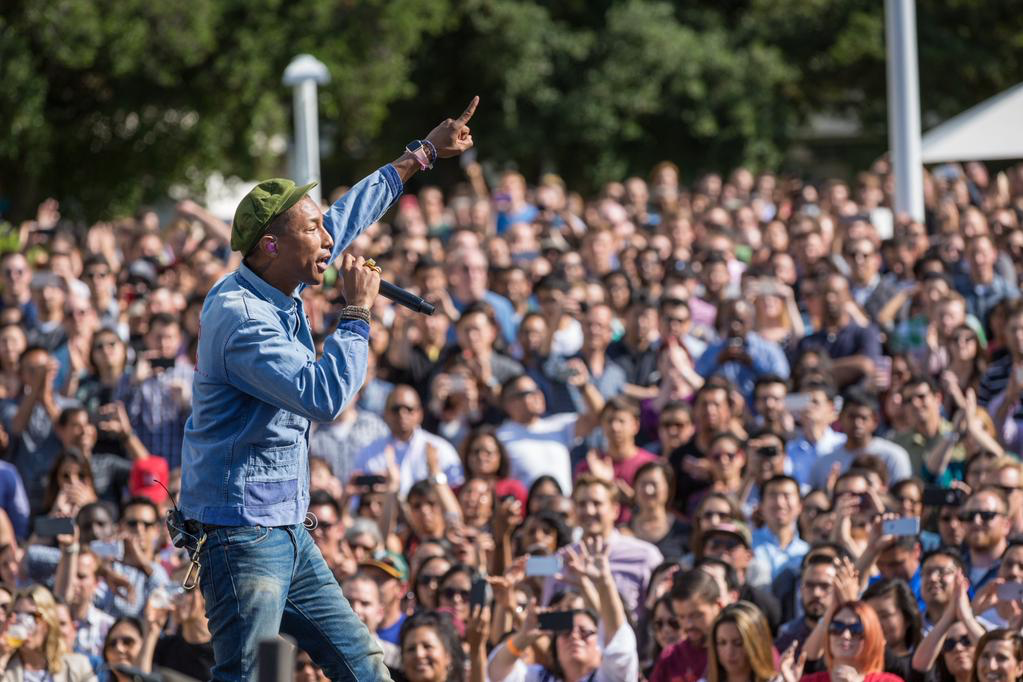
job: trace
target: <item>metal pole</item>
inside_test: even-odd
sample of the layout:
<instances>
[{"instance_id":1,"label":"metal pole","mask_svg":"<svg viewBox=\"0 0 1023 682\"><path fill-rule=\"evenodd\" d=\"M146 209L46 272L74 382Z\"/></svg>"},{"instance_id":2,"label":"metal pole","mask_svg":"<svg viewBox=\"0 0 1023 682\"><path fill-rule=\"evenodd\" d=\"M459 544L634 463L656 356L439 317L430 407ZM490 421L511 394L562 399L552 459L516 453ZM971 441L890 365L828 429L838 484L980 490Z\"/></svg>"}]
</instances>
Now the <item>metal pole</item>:
<instances>
[{"instance_id":1,"label":"metal pole","mask_svg":"<svg viewBox=\"0 0 1023 682\"><path fill-rule=\"evenodd\" d=\"M258 648L257 682L291 682L294 678L296 653L294 644L282 638L260 641Z\"/></svg>"},{"instance_id":2,"label":"metal pole","mask_svg":"<svg viewBox=\"0 0 1023 682\"><path fill-rule=\"evenodd\" d=\"M293 87L293 99L295 132L294 179L299 184L320 180L320 169L317 94L317 86L328 83L330 79L329 72L324 64L311 55L305 54L295 57L285 70L283 78L283 84ZM321 189L319 184L308 193L318 204L321 199Z\"/></svg>"},{"instance_id":3,"label":"metal pole","mask_svg":"<svg viewBox=\"0 0 1023 682\"><path fill-rule=\"evenodd\" d=\"M924 217L918 70L915 14L915 0L885 0L887 59L888 119L889 145L895 181L895 214L907 214L917 221L923 221Z\"/></svg>"}]
</instances>

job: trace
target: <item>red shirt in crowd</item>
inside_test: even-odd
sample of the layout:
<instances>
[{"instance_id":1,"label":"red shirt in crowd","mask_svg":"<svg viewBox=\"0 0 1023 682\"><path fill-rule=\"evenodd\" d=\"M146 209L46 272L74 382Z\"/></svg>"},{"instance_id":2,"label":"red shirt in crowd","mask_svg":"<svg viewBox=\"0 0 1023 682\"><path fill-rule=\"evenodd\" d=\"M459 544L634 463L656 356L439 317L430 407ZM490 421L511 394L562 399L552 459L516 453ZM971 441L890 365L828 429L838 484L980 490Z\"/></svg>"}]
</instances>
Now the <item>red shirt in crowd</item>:
<instances>
[{"instance_id":1,"label":"red shirt in crowd","mask_svg":"<svg viewBox=\"0 0 1023 682\"><path fill-rule=\"evenodd\" d=\"M903 682L902 677L888 672L875 672L864 675L863 682ZM817 672L805 675L801 678L800 682L831 682L830 672L826 671Z\"/></svg>"},{"instance_id":2,"label":"red shirt in crowd","mask_svg":"<svg viewBox=\"0 0 1023 682\"><path fill-rule=\"evenodd\" d=\"M705 674L708 656L707 649L697 647L688 640L684 640L663 651L651 675L650 682L698 682Z\"/></svg>"}]
</instances>

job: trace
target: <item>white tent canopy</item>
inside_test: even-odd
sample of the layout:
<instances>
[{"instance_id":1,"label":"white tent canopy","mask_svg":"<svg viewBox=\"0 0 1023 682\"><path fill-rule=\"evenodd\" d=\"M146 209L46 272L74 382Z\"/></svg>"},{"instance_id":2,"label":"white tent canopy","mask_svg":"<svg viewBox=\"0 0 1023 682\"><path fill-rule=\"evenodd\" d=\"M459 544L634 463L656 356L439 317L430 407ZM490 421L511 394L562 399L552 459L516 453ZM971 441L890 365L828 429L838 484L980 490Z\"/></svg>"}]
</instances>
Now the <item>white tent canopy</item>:
<instances>
[{"instance_id":1,"label":"white tent canopy","mask_svg":"<svg viewBox=\"0 0 1023 682\"><path fill-rule=\"evenodd\" d=\"M975 106L930 130L922 138L922 162L929 163L977 160L1023 159L1023 82Z\"/></svg>"}]
</instances>

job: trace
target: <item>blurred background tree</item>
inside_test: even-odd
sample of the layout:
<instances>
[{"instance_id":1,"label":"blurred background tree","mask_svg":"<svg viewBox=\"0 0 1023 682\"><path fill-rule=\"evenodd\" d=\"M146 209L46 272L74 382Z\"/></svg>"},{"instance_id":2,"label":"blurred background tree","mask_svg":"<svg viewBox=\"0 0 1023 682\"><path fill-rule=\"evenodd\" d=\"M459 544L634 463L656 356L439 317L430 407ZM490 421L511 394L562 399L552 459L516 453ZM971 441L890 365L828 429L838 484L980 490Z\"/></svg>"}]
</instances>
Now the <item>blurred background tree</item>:
<instances>
[{"instance_id":1,"label":"blurred background tree","mask_svg":"<svg viewBox=\"0 0 1023 682\"><path fill-rule=\"evenodd\" d=\"M445 116L456 114L473 93L484 100L474 122L481 156L500 166L513 163L529 174L551 169L584 191L630 173L643 173L664 157L680 163L686 176L748 164L755 168L812 170L805 161L837 156L851 171L884 152L887 145L883 3L875 0L460 0L191 0L187 4L142 0L7 0L0 9L0 123L11 133L0 139L0 195L12 202L8 214L23 218L43 196L59 196L64 214L105 217L163 197L171 183L199 186L210 171L250 178L288 171L279 141L291 135L290 92L279 83L283 69L295 54L309 51L328 65L333 81L320 92L324 184L344 183L395 157L406 142ZM1014 0L931 0L916 3L924 129L1016 83L1023 72L1023 16ZM810 122L816 114L847 121L855 132L837 145L815 138ZM440 172L458 175L450 164Z\"/></svg>"},{"instance_id":2,"label":"blurred background tree","mask_svg":"<svg viewBox=\"0 0 1023 682\"><path fill-rule=\"evenodd\" d=\"M280 84L283 70L294 55L311 51L329 66L333 81L320 97L321 117L352 139L373 140L393 102L412 93L411 64L426 33L440 31L453 5L447 0L193 0L182 2L139 0L6 0L0 8L0 124L10 133L0 138L0 194L9 198L13 216L30 214L41 197L59 196L64 214L96 218L134 210L142 203L164 197L169 185L183 182L197 187L211 170L248 178L286 170L276 138L290 134L291 91Z\"/></svg>"}]
</instances>

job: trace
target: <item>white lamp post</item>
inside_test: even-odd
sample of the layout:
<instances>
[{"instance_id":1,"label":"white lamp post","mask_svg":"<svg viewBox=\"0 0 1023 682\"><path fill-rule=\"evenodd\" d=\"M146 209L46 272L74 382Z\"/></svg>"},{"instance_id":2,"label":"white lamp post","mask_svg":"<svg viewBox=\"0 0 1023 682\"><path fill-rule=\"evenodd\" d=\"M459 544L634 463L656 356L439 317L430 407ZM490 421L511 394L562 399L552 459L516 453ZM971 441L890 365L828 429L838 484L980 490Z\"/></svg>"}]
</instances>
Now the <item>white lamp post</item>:
<instances>
[{"instance_id":1,"label":"white lamp post","mask_svg":"<svg viewBox=\"0 0 1023 682\"><path fill-rule=\"evenodd\" d=\"M320 180L319 136L318 127L317 86L330 82L330 75L326 66L312 55L303 54L295 57L286 68L283 75L283 84L293 88L293 99L295 130L294 180L299 184ZM321 189L319 184L308 193L319 205L321 199Z\"/></svg>"},{"instance_id":2,"label":"white lamp post","mask_svg":"<svg viewBox=\"0 0 1023 682\"><path fill-rule=\"evenodd\" d=\"M915 0L886 0L885 5L887 57L888 127L889 146L895 179L895 212L907 214L917 221L924 220L918 68L915 11Z\"/></svg>"}]
</instances>

